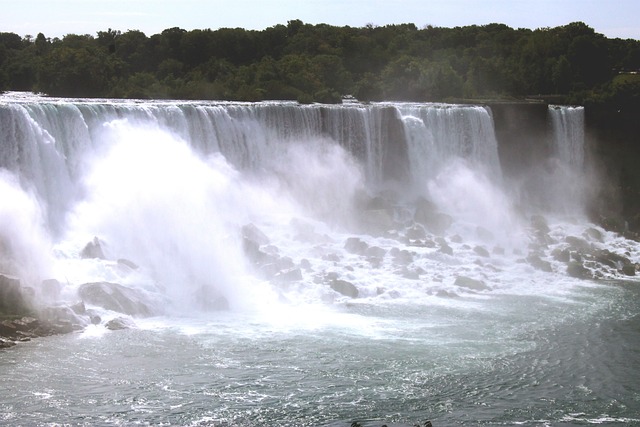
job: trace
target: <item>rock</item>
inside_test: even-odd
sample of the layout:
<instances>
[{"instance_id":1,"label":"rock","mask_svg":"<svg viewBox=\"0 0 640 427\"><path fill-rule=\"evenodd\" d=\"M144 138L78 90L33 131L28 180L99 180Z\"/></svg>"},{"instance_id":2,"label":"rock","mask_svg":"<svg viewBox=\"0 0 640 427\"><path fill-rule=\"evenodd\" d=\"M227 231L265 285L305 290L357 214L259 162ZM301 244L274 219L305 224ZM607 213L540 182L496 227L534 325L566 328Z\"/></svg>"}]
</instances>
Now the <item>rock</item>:
<instances>
[{"instance_id":1,"label":"rock","mask_svg":"<svg viewBox=\"0 0 640 427\"><path fill-rule=\"evenodd\" d=\"M595 228L591 227L586 230L585 231L583 235L591 239L596 241L601 242L603 241L603 237L601 232Z\"/></svg>"},{"instance_id":2,"label":"rock","mask_svg":"<svg viewBox=\"0 0 640 427\"><path fill-rule=\"evenodd\" d=\"M439 252L441 252L448 255L453 255L453 249L446 243L441 243L440 245Z\"/></svg>"},{"instance_id":3,"label":"rock","mask_svg":"<svg viewBox=\"0 0 640 427\"><path fill-rule=\"evenodd\" d=\"M82 315L86 314L86 308L84 304L85 303L81 301L69 307L72 311L78 315Z\"/></svg>"},{"instance_id":4,"label":"rock","mask_svg":"<svg viewBox=\"0 0 640 427\"><path fill-rule=\"evenodd\" d=\"M30 310L29 304L24 297L20 281L21 280L16 277L4 274L0 274L0 314L15 314L19 315L24 314L28 314Z\"/></svg>"},{"instance_id":5,"label":"rock","mask_svg":"<svg viewBox=\"0 0 640 427\"><path fill-rule=\"evenodd\" d=\"M106 309L133 316L148 316L152 315L152 311L144 301L143 295L139 292L116 283L106 282L96 282L92 283L86 283L80 286L78 293L84 303L99 306Z\"/></svg>"},{"instance_id":6,"label":"rock","mask_svg":"<svg viewBox=\"0 0 640 427\"><path fill-rule=\"evenodd\" d=\"M575 250L581 253L587 252L591 250L591 244L585 240L581 238L573 236L566 236L565 241Z\"/></svg>"},{"instance_id":7,"label":"rock","mask_svg":"<svg viewBox=\"0 0 640 427\"><path fill-rule=\"evenodd\" d=\"M64 328L68 327L72 330L80 329L86 326L89 320L82 315L75 312L71 307L63 306L51 306L43 308L39 311L40 318L47 323L54 325L63 325ZM76 309L82 302L75 305Z\"/></svg>"},{"instance_id":8,"label":"rock","mask_svg":"<svg viewBox=\"0 0 640 427\"><path fill-rule=\"evenodd\" d=\"M390 209L370 209L365 211L361 215L361 222L365 230L376 233L384 232L394 228L395 224L393 216L393 211Z\"/></svg>"},{"instance_id":9,"label":"rock","mask_svg":"<svg viewBox=\"0 0 640 427\"><path fill-rule=\"evenodd\" d=\"M552 272L552 267L550 263L541 259L537 254L531 254L526 258L527 262L535 268L542 271L547 272Z\"/></svg>"},{"instance_id":10,"label":"rock","mask_svg":"<svg viewBox=\"0 0 640 427\"><path fill-rule=\"evenodd\" d=\"M251 241L255 243L259 246L270 244L270 240L266 234L259 229L254 224L250 223L243 226L242 229L242 237Z\"/></svg>"},{"instance_id":11,"label":"rock","mask_svg":"<svg viewBox=\"0 0 640 427\"><path fill-rule=\"evenodd\" d=\"M59 299L62 289L62 284L58 280L54 279L46 279L41 282L41 296L45 299L51 301L55 301Z\"/></svg>"},{"instance_id":12,"label":"rock","mask_svg":"<svg viewBox=\"0 0 640 427\"><path fill-rule=\"evenodd\" d=\"M635 276L636 274L636 264L629 263L631 264L627 264L622 267L622 273L627 276Z\"/></svg>"},{"instance_id":13,"label":"rock","mask_svg":"<svg viewBox=\"0 0 640 427\"><path fill-rule=\"evenodd\" d=\"M414 224L414 225L407 229L405 233L405 235L408 239L413 240L421 240L426 238L427 236L425 229L421 225L417 224Z\"/></svg>"},{"instance_id":14,"label":"rock","mask_svg":"<svg viewBox=\"0 0 640 427\"><path fill-rule=\"evenodd\" d=\"M302 269L306 271L310 271L312 270L312 266L310 261L307 259L301 259L299 264Z\"/></svg>"},{"instance_id":15,"label":"rock","mask_svg":"<svg viewBox=\"0 0 640 427\"><path fill-rule=\"evenodd\" d=\"M326 261L335 262L340 262L341 260L340 256L338 254L334 253L330 253L322 256L322 259Z\"/></svg>"},{"instance_id":16,"label":"rock","mask_svg":"<svg viewBox=\"0 0 640 427\"><path fill-rule=\"evenodd\" d=\"M276 282L282 283L302 280L303 278L301 270L298 268L292 268L292 269L280 272L275 275L273 279Z\"/></svg>"},{"instance_id":17,"label":"rock","mask_svg":"<svg viewBox=\"0 0 640 427\"><path fill-rule=\"evenodd\" d=\"M587 279L591 278L591 274L589 270L584 267L580 262L574 261L570 261L567 266L567 274L572 277L582 279Z\"/></svg>"},{"instance_id":18,"label":"rock","mask_svg":"<svg viewBox=\"0 0 640 427\"><path fill-rule=\"evenodd\" d=\"M571 257L570 255L570 251L566 249L555 248L551 253L552 256L556 261L568 263L569 262Z\"/></svg>"},{"instance_id":19,"label":"rock","mask_svg":"<svg viewBox=\"0 0 640 427\"><path fill-rule=\"evenodd\" d=\"M367 243L356 237L349 237L345 242L344 247L347 252L354 254L364 255L364 254L369 247Z\"/></svg>"},{"instance_id":20,"label":"rock","mask_svg":"<svg viewBox=\"0 0 640 427\"><path fill-rule=\"evenodd\" d=\"M541 215L532 215L530 219L530 224L533 229L543 234L546 234L550 232L550 228L549 227L546 219Z\"/></svg>"},{"instance_id":21,"label":"rock","mask_svg":"<svg viewBox=\"0 0 640 427\"><path fill-rule=\"evenodd\" d=\"M603 250L598 252L595 256L596 261L613 268L620 269L625 265L629 265L631 261L627 257L620 255L614 253L607 250Z\"/></svg>"},{"instance_id":22,"label":"rock","mask_svg":"<svg viewBox=\"0 0 640 427\"><path fill-rule=\"evenodd\" d=\"M330 282L330 287L335 291L343 295L353 298L358 298L359 292L355 285L347 281L337 279Z\"/></svg>"},{"instance_id":23,"label":"rock","mask_svg":"<svg viewBox=\"0 0 640 427\"><path fill-rule=\"evenodd\" d=\"M106 259L102 247L102 242L97 238L99 237L94 237L93 241L87 243L80 253L80 257L83 259Z\"/></svg>"},{"instance_id":24,"label":"rock","mask_svg":"<svg viewBox=\"0 0 640 427\"><path fill-rule=\"evenodd\" d=\"M371 246L365 251L365 255L370 258L374 258L381 259L386 255L386 250L380 247L376 246Z\"/></svg>"},{"instance_id":25,"label":"rock","mask_svg":"<svg viewBox=\"0 0 640 427\"><path fill-rule=\"evenodd\" d=\"M481 226L476 226L476 231L477 237L486 242L490 242L494 240L494 237L493 233L489 230Z\"/></svg>"},{"instance_id":26,"label":"rock","mask_svg":"<svg viewBox=\"0 0 640 427\"><path fill-rule=\"evenodd\" d=\"M229 303L226 297L216 289L210 286L202 285L195 291L193 295L196 304L199 309L205 311L224 311L229 309Z\"/></svg>"},{"instance_id":27,"label":"rock","mask_svg":"<svg viewBox=\"0 0 640 427\"><path fill-rule=\"evenodd\" d=\"M399 250L394 247L390 253L392 255L394 263L401 265L407 265L413 262L414 258L413 253L407 250Z\"/></svg>"},{"instance_id":28,"label":"rock","mask_svg":"<svg viewBox=\"0 0 640 427\"><path fill-rule=\"evenodd\" d=\"M474 279L464 276L458 276L453 284L456 286L462 287L477 291L489 289L488 285L485 285L483 281Z\"/></svg>"},{"instance_id":29,"label":"rock","mask_svg":"<svg viewBox=\"0 0 640 427\"><path fill-rule=\"evenodd\" d=\"M473 250L474 250L474 252L480 256L485 257L490 257L490 254L488 250L481 246L475 246Z\"/></svg>"},{"instance_id":30,"label":"rock","mask_svg":"<svg viewBox=\"0 0 640 427\"><path fill-rule=\"evenodd\" d=\"M125 266L133 270L135 270L139 268L139 266L133 262L129 260L121 258L117 260L117 264Z\"/></svg>"},{"instance_id":31,"label":"rock","mask_svg":"<svg viewBox=\"0 0 640 427\"><path fill-rule=\"evenodd\" d=\"M136 327L135 323L130 319L122 317L117 317L105 323L105 327L110 330L118 330L131 329Z\"/></svg>"}]
</instances>

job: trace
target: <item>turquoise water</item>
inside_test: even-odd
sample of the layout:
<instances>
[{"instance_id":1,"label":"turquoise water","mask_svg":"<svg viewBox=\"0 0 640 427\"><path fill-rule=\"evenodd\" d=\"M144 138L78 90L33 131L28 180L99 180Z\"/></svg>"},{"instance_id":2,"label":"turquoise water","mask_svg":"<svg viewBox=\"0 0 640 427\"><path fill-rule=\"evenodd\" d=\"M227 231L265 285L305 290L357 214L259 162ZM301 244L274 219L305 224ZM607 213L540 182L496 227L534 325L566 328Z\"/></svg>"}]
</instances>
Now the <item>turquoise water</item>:
<instances>
[{"instance_id":1,"label":"turquoise water","mask_svg":"<svg viewBox=\"0 0 640 427\"><path fill-rule=\"evenodd\" d=\"M463 425L640 425L640 342L639 289L636 283L614 283L578 288L568 299L502 296L456 309L362 304L310 313L309 319L293 312L281 317L229 312L196 318L156 318L139 321L139 329L108 332L97 329L70 335L39 339L0 354L0 373L3 385L0 421L7 425L97 425L342 426L358 420L363 426L408 425L430 419L436 426Z\"/></svg>"}]
</instances>

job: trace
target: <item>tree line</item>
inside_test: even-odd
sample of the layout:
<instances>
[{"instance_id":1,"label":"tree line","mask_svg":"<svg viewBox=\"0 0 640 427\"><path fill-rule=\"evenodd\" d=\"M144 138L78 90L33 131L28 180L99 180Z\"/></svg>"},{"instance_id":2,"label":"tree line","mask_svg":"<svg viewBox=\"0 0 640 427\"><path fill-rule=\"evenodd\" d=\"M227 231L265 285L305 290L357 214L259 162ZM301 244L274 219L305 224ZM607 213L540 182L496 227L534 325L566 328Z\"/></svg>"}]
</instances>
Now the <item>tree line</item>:
<instances>
[{"instance_id":1,"label":"tree line","mask_svg":"<svg viewBox=\"0 0 640 427\"><path fill-rule=\"evenodd\" d=\"M231 28L191 30L171 28L149 37L136 29L123 32L110 29L98 32L96 36L71 34L51 39L42 34L22 37L13 33L0 33L0 90L20 90L40 92L52 96L79 97L205 99L251 101L273 99L306 102L338 102L347 94L363 101L390 100L413 101L454 101L464 99L520 99L530 96L556 96L566 102L639 108L640 97L640 40L608 39L580 21L553 28L514 29L502 24L477 25L449 28L428 26L420 29L413 24L355 27L306 24L299 20L291 20L285 25L276 25L260 31Z\"/></svg>"}]
</instances>

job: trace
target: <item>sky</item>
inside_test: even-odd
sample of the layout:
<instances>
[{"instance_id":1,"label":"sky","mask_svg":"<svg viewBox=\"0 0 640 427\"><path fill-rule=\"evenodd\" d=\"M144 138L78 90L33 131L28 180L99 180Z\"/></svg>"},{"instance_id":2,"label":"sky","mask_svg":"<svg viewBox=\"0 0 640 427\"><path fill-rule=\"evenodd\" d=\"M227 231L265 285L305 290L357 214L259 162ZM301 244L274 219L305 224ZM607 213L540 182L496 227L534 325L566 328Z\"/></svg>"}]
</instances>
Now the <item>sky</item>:
<instances>
[{"instance_id":1,"label":"sky","mask_svg":"<svg viewBox=\"0 0 640 427\"><path fill-rule=\"evenodd\" d=\"M150 36L168 28L179 27L186 30L231 27L260 30L295 19L312 24L326 23L330 25L360 27L370 24L380 26L391 24L412 23L421 28L425 26L448 27L502 23L514 28L536 28L561 26L572 22L581 21L610 38L631 38L640 40L640 0L0 0L0 31L35 36L41 32L47 37L62 37L67 34L90 34L95 36L98 31L115 30L139 30Z\"/></svg>"}]
</instances>

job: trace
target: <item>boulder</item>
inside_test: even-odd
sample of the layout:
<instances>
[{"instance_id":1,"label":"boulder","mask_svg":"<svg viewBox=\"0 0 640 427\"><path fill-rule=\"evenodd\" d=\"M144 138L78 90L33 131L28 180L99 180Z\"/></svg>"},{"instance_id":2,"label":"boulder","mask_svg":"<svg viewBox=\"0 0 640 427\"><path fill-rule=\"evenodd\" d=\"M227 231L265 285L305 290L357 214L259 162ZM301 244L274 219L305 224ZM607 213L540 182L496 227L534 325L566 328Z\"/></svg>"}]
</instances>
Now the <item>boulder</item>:
<instances>
[{"instance_id":1,"label":"boulder","mask_svg":"<svg viewBox=\"0 0 640 427\"><path fill-rule=\"evenodd\" d=\"M440 243L439 252L449 255L453 256L453 250L446 242L444 243Z\"/></svg>"},{"instance_id":2,"label":"boulder","mask_svg":"<svg viewBox=\"0 0 640 427\"><path fill-rule=\"evenodd\" d=\"M345 242L344 247L347 252L354 254L364 255L366 251L369 247L367 243L356 237L348 237Z\"/></svg>"},{"instance_id":3,"label":"boulder","mask_svg":"<svg viewBox=\"0 0 640 427\"><path fill-rule=\"evenodd\" d=\"M376 246L371 246L366 250L365 255L369 258L383 259L387 251L384 249L380 247Z\"/></svg>"},{"instance_id":4,"label":"boulder","mask_svg":"<svg viewBox=\"0 0 640 427\"><path fill-rule=\"evenodd\" d=\"M135 322L128 318L121 317L117 317L105 323L105 327L110 330L118 330L131 329L136 327Z\"/></svg>"},{"instance_id":5,"label":"boulder","mask_svg":"<svg viewBox=\"0 0 640 427\"><path fill-rule=\"evenodd\" d=\"M292 269L281 271L273 277L273 281L280 283L284 283L302 280L303 279L302 272L299 268L292 268Z\"/></svg>"},{"instance_id":6,"label":"boulder","mask_svg":"<svg viewBox=\"0 0 640 427\"><path fill-rule=\"evenodd\" d=\"M530 254L526 259L528 263L537 269L546 272L552 272L552 267L550 263L541 259L539 255L535 254Z\"/></svg>"},{"instance_id":7,"label":"boulder","mask_svg":"<svg viewBox=\"0 0 640 427\"><path fill-rule=\"evenodd\" d=\"M622 267L622 273L627 276L635 276L636 274L636 264L630 263L631 264L627 264Z\"/></svg>"},{"instance_id":8,"label":"boulder","mask_svg":"<svg viewBox=\"0 0 640 427\"><path fill-rule=\"evenodd\" d=\"M128 268L132 270L135 270L139 268L138 265L127 259L121 258L117 260L117 264L122 266L126 266Z\"/></svg>"},{"instance_id":9,"label":"boulder","mask_svg":"<svg viewBox=\"0 0 640 427\"><path fill-rule=\"evenodd\" d=\"M552 257L557 261L568 263L570 261L571 257L570 251L566 249L555 248L551 253Z\"/></svg>"},{"instance_id":10,"label":"boulder","mask_svg":"<svg viewBox=\"0 0 640 427\"><path fill-rule=\"evenodd\" d=\"M99 306L106 309L133 316L148 316L152 315L152 311L148 305L144 302L144 296L136 290L121 285L116 283L106 282L96 282L92 283L86 283L80 286L78 293L84 303Z\"/></svg>"},{"instance_id":11,"label":"boulder","mask_svg":"<svg viewBox=\"0 0 640 427\"><path fill-rule=\"evenodd\" d=\"M19 278L4 274L0 274L0 314L15 314L19 315L28 313L30 309L28 302L24 296Z\"/></svg>"},{"instance_id":12,"label":"boulder","mask_svg":"<svg viewBox=\"0 0 640 427\"><path fill-rule=\"evenodd\" d=\"M601 242L603 241L603 237L601 232L597 229L592 227L589 227L583 234L584 236L592 240L599 241L597 242Z\"/></svg>"},{"instance_id":13,"label":"boulder","mask_svg":"<svg viewBox=\"0 0 640 427\"><path fill-rule=\"evenodd\" d=\"M476 226L476 231L477 237L486 242L490 242L494 240L495 237L491 231L481 226Z\"/></svg>"},{"instance_id":14,"label":"boulder","mask_svg":"<svg viewBox=\"0 0 640 427\"><path fill-rule=\"evenodd\" d=\"M477 291L489 289L489 288L484 282L480 280L474 279L464 276L458 276L455 280L454 285Z\"/></svg>"},{"instance_id":15,"label":"boulder","mask_svg":"<svg viewBox=\"0 0 640 427\"><path fill-rule=\"evenodd\" d=\"M474 249L473 249L475 253L482 257L490 257L490 255L489 251L485 248L481 246L475 246Z\"/></svg>"},{"instance_id":16,"label":"boulder","mask_svg":"<svg viewBox=\"0 0 640 427\"><path fill-rule=\"evenodd\" d=\"M95 237L91 242L87 243L80 253L80 257L83 259L106 259L102 247L102 242L97 238L99 237Z\"/></svg>"},{"instance_id":17,"label":"boulder","mask_svg":"<svg viewBox=\"0 0 640 427\"><path fill-rule=\"evenodd\" d=\"M565 241L576 251L583 253L591 251L591 244L585 240L581 238L574 236L566 236Z\"/></svg>"},{"instance_id":18,"label":"boulder","mask_svg":"<svg viewBox=\"0 0 640 427\"><path fill-rule=\"evenodd\" d=\"M530 224L533 229L538 232L544 234L550 233L550 229L547 222L546 218L541 215L532 215L530 219Z\"/></svg>"},{"instance_id":19,"label":"boulder","mask_svg":"<svg viewBox=\"0 0 640 427\"><path fill-rule=\"evenodd\" d=\"M572 277L580 279L588 279L592 277L590 271L583 266L582 263L575 261L570 261L567 266L567 274Z\"/></svg>"},{"instance_id":20,"label":"boulder","mask_svg":"<svg viewBox=\"0 0 640 427\"><path fill-rule=\"evenodd\" d=\"M256 226L251 223L243 226L242 229L242 237L256 243L259 246L270 244L270 240L267 235L263 232Z\"/></svg>"},{"instance_id":21,"label":"boulder","mask_svg":"<svg viewBox=\"0 0 640 427\"><path fill-rule=\"evenodd\" d=\"M62 289L62 284L58 280L54 279L47 279L42 281L41 286L41 297L49 301L55 301L59 299Z\"/></svg>"},{"instance_id":22,"label":"boulder","mask_svg":"<svg viewBox=\"0 0 640 427\"><path fill-rule=\"evenodd\" d=\"M426 239L427 235L425 230L424 227L418 224L414 224L414 225L407 229L405 233L405 236L410 240L419 240Z\"/></svg>"},{"instance_id":23,"label":"boulder","mask_svg":"<svg viewBox=\"0 0 640 427\"><path fill-rule=\"evenodd\" d=\"M359 292L355 285L347 281L336 279L330 282L330 287L335 291L343 295L353 298L358 298Z\"/></svg>"}]
</instances>

